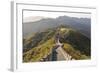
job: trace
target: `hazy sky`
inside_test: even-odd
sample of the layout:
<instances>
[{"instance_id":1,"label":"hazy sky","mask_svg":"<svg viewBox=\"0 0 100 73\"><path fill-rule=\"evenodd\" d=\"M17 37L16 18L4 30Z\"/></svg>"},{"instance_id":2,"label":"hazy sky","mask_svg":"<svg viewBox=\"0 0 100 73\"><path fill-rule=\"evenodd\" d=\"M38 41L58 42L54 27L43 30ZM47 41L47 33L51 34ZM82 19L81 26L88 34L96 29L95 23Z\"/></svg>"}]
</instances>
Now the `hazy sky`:
<instances>
[{"instance_id":1,"label":"hazy sky","mask_svg":"<svg viewBox=\"0 0 100 73\"><path fill-rule=\"evenodd\" d=\"M60 16L68 16L72 17L85 18L90 18L91 16L91 14L79 13L69 13L65 12L67 13L59 12L50 12L36 11L23 11L23 22L27 22L34 21L32 22L40 20L44 18L56 18Z\"/></svg>"}]
</instances>

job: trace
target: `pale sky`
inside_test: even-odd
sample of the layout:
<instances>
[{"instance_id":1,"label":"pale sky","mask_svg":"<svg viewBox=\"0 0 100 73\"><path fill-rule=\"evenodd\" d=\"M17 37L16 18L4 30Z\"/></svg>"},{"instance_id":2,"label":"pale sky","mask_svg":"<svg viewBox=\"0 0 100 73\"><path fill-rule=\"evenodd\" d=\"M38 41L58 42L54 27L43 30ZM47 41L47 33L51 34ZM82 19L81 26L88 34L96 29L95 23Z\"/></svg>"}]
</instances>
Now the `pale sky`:
<instances>
[{"instance_id":1,"label":"pale sky","mask_svg":"<svg viewBox=\"0 0 100 73\"><path fill-rule=\"evenodd\" d=\"M44 18L56 18L60 16L68 16L72 17L85 18L90 18L91 16L91 14L77 13L69 13L65 12L67 13L59 12L50 12L36 11L23 11L23 22L25 22L34 21L32 22L40 20Z\"/></svg>"}]
</instances>

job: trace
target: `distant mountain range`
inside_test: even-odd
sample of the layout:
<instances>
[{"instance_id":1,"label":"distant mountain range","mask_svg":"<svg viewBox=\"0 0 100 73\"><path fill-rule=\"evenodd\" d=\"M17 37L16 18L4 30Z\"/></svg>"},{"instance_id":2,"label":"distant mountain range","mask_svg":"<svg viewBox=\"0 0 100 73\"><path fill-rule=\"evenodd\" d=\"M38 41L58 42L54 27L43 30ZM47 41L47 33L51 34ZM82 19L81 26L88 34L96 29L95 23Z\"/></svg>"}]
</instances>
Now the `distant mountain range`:
<instances>
[{"instance_id":1,"label":"distant mountain range","mask_svg":"<svg viewBox=\"0 0 100 73\"><path fill-rule=\"evenodd\" d=\"M80 18L72 17L64 16L60 16L56 18L48 18L42 19L38 21L34 22L29 22L23 23L23 37L26 37L33 33L40 32L41 32L49 28L51 28L56 27L60 25L64 25L72 28L79 31L83 34L89 38L91 38L91 19L89 18Z\"/></svg>"}]
</instances>

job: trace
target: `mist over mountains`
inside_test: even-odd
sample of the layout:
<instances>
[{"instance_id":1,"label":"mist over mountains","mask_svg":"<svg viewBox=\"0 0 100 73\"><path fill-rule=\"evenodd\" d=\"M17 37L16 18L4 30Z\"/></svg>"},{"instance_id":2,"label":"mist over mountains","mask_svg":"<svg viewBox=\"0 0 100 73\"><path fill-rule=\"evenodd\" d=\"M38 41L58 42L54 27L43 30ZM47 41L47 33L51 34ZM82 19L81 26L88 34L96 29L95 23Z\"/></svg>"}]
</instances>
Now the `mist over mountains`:
<instances>
[{"instance_id":1,"label":"mist over mountains","mask_svg":"<svg viewBox=\"0 0 100 73\"><path fill-rule=\"evenodd\" d=\"M34 22L29 22L23 23L23 37L27 37L29 35L33 33L40 32L41 32L47 29L56 27L60 25L68 26L69 27L79 31L80 32L89 38L92 38L90 37L91 33L91 19L89 18L80 18L72 17L64 16L60 16L56 18L48 18L42 19L38 21Z\"/></svg>"}]
</instances>

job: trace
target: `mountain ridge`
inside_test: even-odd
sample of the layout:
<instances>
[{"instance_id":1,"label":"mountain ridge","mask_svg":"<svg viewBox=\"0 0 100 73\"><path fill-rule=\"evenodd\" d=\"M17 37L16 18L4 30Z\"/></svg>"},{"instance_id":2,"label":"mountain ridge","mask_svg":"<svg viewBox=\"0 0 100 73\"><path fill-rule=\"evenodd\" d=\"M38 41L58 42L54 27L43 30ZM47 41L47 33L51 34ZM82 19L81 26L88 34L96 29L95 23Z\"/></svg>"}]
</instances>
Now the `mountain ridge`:
<instances>
[{"instance_id":1,"label":"mountain ridge","mask_svg":"<svg viewBox=\"0 0 100 73\"><path fill-rule=\"evenodd\" d=\"M78 60L82 59L86 59L90 58L91 54L89 53L91 52L90 47L91 46L90 43L90 39L89 39L85 36L76 30L75 30L72 28L70 28L66 26L60 25L60 26L46 30L43 32L41 32L36 35L34 35L31 39L30 37L29 42L27 45L24 45L24 48L26 47L26 49L24 49L23 50L24 55L23 56L24 62L35 61L40 61L40 59L42 59L45 55L49 55L48 54L55 44L55 40L56 40L55 38L59 32L59 41L64 44L64 50L70 54L71 54L71 56ZM24 41L23 44L27 43L28 41L28 40L26 41ZM26 50L27 49L29 50ZM25 50L27 51L24 51ZM48 50L48 53L47 52ZM40 55L42 56L39 56Z\"/></svg>"},{"instance_id":2,"label":"mountain ridge","mask_svg":"<svg viewBox=\"0 0 100 73\"><path fill-rule=\"evenodd\" d=\"M29 35L29 33L32 34L34 32L39 32L44 30L45 29L54 27L59 26L59 24L70 26L70 27L78 30L89 38L92 38L90 37L91 33L90 34L91 27L90 29L91 25L91 19L87 18L79 18L64 16L60 16L60 17L53 19L54 18L41 19L40 21L25 23L23 23L23 36L25 37Z\"/></svg>"}]
</instances>

